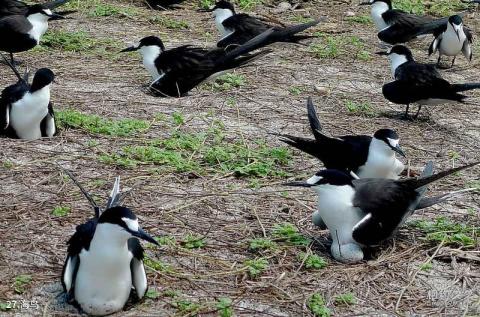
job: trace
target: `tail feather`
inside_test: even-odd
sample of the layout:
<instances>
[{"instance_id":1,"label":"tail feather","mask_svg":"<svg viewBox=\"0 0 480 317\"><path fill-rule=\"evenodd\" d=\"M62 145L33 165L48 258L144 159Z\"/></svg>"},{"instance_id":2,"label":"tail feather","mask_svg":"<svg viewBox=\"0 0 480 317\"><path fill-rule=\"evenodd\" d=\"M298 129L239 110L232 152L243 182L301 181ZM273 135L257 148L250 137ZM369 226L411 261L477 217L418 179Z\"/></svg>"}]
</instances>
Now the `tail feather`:
<instances>
[{"instance_id":1,"label":"tail feather","mask_svg":"<svg viewBox=\"0 0 480 317\"><path fill-rule=\"evenodd\" d=\"M311 97L308 97L307 103L307 107L308 117L311 129L315 137L315 139L319 140L324 137L323 136L320 132L322 129L313 101Z\"/></svg>"},{"instance_id":2,"label":"tail feather","mask_svg":"<svg viewBox=\"0 0 480 317\"><path fill-rule=\"evenodd\" d=\"M115 178L115 180L114 185L110 194L109 198L107 202L106 209L108 209L117 206L120 202L121 198L120 191L120 176L119 176Z\"/></svg>"},{"instance_id":3,"label":"tail feather","mask_svg":"<svg viewBox=\"0 0 480 317\"><path fill-rule=\"evenodd\" d=\"M457 92L462 92L480 88L480 83L467 83L463 84L453 84L451 85L454 91Z\"/></svg>"},{"instance_id":4,"label":"tail feather","mask_svg":"<svg viewBox=\"0 0 480 317\"><path fill-rule=\"evenodd\" d=\"M453 198L461 195L467 192L477 190L477 188L467 188L469 189L464 189L433 197L427 198L422 198L419 203L416 207L415 209L418 210L427 208L438 204L449 200Z\"/></svg>"},{"instance_id":5,"label":"tail feather","mask_svg":"<svg viewBox=\"0 0 480 317\"><path fill-rule=\"evenodd\" d=\"M295 36L296 34L301 32L311 27L316 25L321 22L321 19L316 19L316 20L306 23L287 27L283 28L276 29L272 36L272 38L276 40L277 41L289 41L296 42L304 38L308 38L313 36Z\"/></svg>"},{"instance_id":6,"label":"tail feather","mask_svg":"<svg viewBox=\"0 0 480 317\"><path fill-rule=\"evenodd\" d=\"M319 147L318 143L314 140L300 137L297 137L289 135L280 135L280 141L281 141L301 151L311 155L318 158L319 156Z\"/></svg>"},{"instance_id":7,"label":"tail feather","mask_svg":"<svg viewBox=\"0 0 480 317\"><path fill-rule=\"evenodd\" d=\"M10 61L8 58L6 58L4 54L0 53L0 54L9 67L10 67L17 77L19 81L23 81L24 80L16 68Z\"/></svg>"},{"instance_id":8,"label":"tail feather","mask_svg":"<svg viewBox=\"0 0 480 317\"><path fill-rule=\"evenodd\" d=\"M95 213L95 217L98 219L100 215L100 209L92 197L84 188L78 181L75 177L72 172L66 169L59 165L59 166L69 177L80 190L89 202L94 209Z\"/></svg>"},{"instance_id":9,"label":"tail feather","mask_svg":"<svg viewBox=\"0 0 480 317\"><path fill-rule=\"evenodd\" d=\"M438 173L427 177L423 177L415 179L408 179L403 182L405 182L409 184L412 188L419 189L422 187L452 174L460 171L474 166L480 164L480 161L477 161L477 162L465 165L460 167L454 168L444 171Z\"/></svg>"},{"instance_id":10,"label":"tail feather","mask_svg":"<svg viewBox=\"0 0 480 317\"><path fill-rule=\"evenodd\" d=\"M236 58L232 64L229 68L237 68L246 66L252 62L272 52L272 50L263 50L261 51L256 53L250 54Z\"/></svg>"},{"instance_id":11,"label":"tail feather","mask_svg":"<svg viewBox=\"0 0 480 317\"><path fill-rule=\"evenodd\" d=\"M223 58L218 61L221 63L225 63L234 59L242 55L246 54L255 50L263 47L269 44L271 36L274 32L273 27L255 37L244 44L237 47L228 51Z\"/></svg>"}]
</instances>

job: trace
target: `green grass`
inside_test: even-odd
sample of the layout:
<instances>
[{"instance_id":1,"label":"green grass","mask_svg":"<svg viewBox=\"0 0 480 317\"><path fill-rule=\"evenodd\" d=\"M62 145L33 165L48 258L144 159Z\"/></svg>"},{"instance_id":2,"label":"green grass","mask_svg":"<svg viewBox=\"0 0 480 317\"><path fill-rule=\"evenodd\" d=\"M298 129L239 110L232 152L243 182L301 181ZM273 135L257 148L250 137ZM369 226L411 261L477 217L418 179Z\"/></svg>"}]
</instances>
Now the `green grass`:
<instances>
[{"instance_id":1,"label":"green grass","mask_svg":"<svg viewBox=\"0 0 480 317\"><path fill-rule=\"evenodd\" d=\"M146 293L145 292L145 297L149 299L157 299L161 295L157 290L153 289L148 289Z\"/></svg>"},{"instance_id":2,"label":"green grass","mask_svg":"<svg viewBox=\"0 0 480 317\"><path fill-rule=\"evenodd\" d=\"M62 9L67 10L77 10L80 14L84 14L90 17L129 17L131 18L139 13L138 9L134 7L130 6L121 5L115 5L108 3L106 3L101 0L71 0L66 4L62 6Z\"/></svg>"},{"instance_id":3,"label":"green grass","mask_svg":"<svg viewBox=\"0 0 480 317\"><path fill-rule=\"evenodd\" d=\"M187 29L190 27L188 23L186 21L180 20L177 18L169 18L171 17L157 15L157 16L152 17L148 20L151 22L164 28L171 29Z\"/></svg>"},{"instance_id":4,"label":"green grass","mask_svg":"<svg viewBox=\"0 0 480 317\"><path fill-rule=\"evenodd\" d=\"M421 221L412 222L412 225L423 230L426 234L425 240L440 244L443 240L446 245L450 245L458 247L471 248L478 246L478 236L480 232L480 227L472 226L465 224L458 224L445 217L438 217L436 220L430 221L421 220Z\"/></svg>"},{"instance_id":5,"label":"green grass","mask_svg":"<svg viewBox=\"0 0 480 317\"><path fill-rule=\"evenodd\" d=\"M232 300L229 298L220 298L217 303L216 306L216 307L218 310L218 316L221 317L232 317L234 312L233 311L232 304Z\"/></svg>"},{"instance_id":6,"label":"green grass","mask_svg":"<svg viewBox=\"0 0 480 317\"><path fill-rule=\"evenodd\" d=\"M65 216L70 213L71 209L70 207L62 206L58 206L54 208L51 214L54 216L58 217L62 217Z\"/></svg>"},{"instance_id":7,"label":"green grass","mask_svg":"<svg viewBox=\"0 0 480 317\"><path fill-rule=\"evenodd\" d=\"M344 306L348 306L356 304L356 298L354 294L352 293L346 293L344 294L336 295L334 300L336 305Z\"/></svg>"},{"instance_id":8,"label":"green grass","mask_svg":"<svg viewBox=\"0 0 480 317\"><path fill-rule=\"evenodd\" d=\"M364 115L370 117L376 116L376 112L371 104L367 102L359 103L355 102L355 101L348 100L345 102L345 106L349 113L356 114Z\"/></svg>"},{"instance_id":9,"label":"green grass","mask_svg":"<svg viewBox=\"0 0 480 317\"><path fill-rule=\"evenodd\" d=\"M329 317L331 314L330 309L326 307L325 301L322 295L317 293L315 293L308 299L307 306L313 314L314 316L321 317Z\"/></svg>"},{"instance_id":10,"label":"green grass","mask_svg":"<svg viewBox=\"0 0 480 317\"><path fill-rule=\"evenodd\" d=\"M13 162L9 160L6 160L1 162L1 166L6 169L12 169L14 167L14 163Z\"/></svg>"},{"instance_id":11,"label":"green grass","mask_svg":"<svg viewBox=\"0 0 480 317\"><path fill-rule=\"evenodd\" d=\"M304 263L304 267L307 269L311 269L316 270L325 268L328 264L326 260L322 257L319 256L315 254L311 254L303 253L304 252L300 253L298 257L300 261Z\"/></svg>"},{"instance_id":12,"label":"green grass","mask_svg":"<svg viewBox=\"0 0 480 317\"><path fill-rule=\"evenodd\" d=\"M425 263L424 263L420 265L420 270L424 271L428 271L427 272L431 270L433 267L431 263L429 262Z\"/></svg>"},{"instance_id":13,"label":"green grass","mask_svg":"<svg viewBox=\"0 0 480 317\"><path fill-rule=\"evenodd\" d=\"M257 238L255 239L251 239L249 242L249 249L252 251L257 251L272 250L276 248L278 246L275 242L268 238Z\"/></svg>"},{"instance_id":14,"label":"green grass","mask_svg":"<svg viewBox=\"0 0 480 317\"><path fill-rule=\"evenodd\" d=\"M293 96L297 96L301 94L304 89L304 87L302 86L291 86L288 90L290 94L295 95Z\"/></svg>"},{"instance_id":15,"label":"green grass","mask_svg":"<svg viewBox=\"0 0 480 317\"><path fill-rule=\"evenodd\" d=\"M264 258L257 258L255 259L245 260L244 264L247 269L248 273L251 278L255 278L267 269L269 265L268 260Z\"/></svg>"},{"instance_id":16,"label":"green grass","mask_svg":"<svg viewBox=\"0 0 480 317\"><path fill-rule=\"evenodd\" d=\"M364 61L368 61L372 59L368 47L364 41L360 37L341 34L337 34L333 35L320 32L316 33L316 35L322 41L311 44L309 48L311 53L313 53L317 58L324 59L335 59L340 57L358 59Z\"/></svg>"},{"instance_id":17,"label":"green grass","mask_svg":"<svg viewBox=\"0 0 480 317\"><path fill-rule=\"evenodd\" d=\"M155 260L147 256L144 259L144 264L145 266L153 269L160 272L166 272L166 273L174 271L173 270L173 269L170 265L159 260Z\"/></svg>"},{"instance_id":18,"label":"green grass","mask_svg":"<svg viewBox=\"0 0 480 317\"><path fill-rule=\"evenodd\" d=\"M226 73L226 74L219 76L213 83L209 83L208 82L207 87L215 91L226 91L231 90L234 88L238 88L243 86L246 84L246 80L244 76L239 74L231 73Z\"/></svg>"},{"instance_id":19,"label":"green grass","mask_svg":"<svg viewBox=\"0 0 480 317\"><path fill-rule=\"evenodd\" d=\"M196 316L196 312L200 310L203 307L199 304L185 299L179 299L173 303L173 305L182 315L182 316L186 315L191 316Z\"/></svg>"},{"instance_id":20,"label":"green grass","mask_svg":"<svg viewBox=\"0 0 480 317\"><path fill-rule=\"evenodd\" d=\"M137 133L142 133L149 129L150 125L148 122L142 120L132 119L124 119L116 120L108 119L95 115L82 113L76 110L66 109L68 110L58 111L56 113L57 122L61 128L68 128L81 129L93 134L98 134L122 137L130 136Z\"/></svg>"},{"instance_id":21,"label":"green grass","mask_svg":"<svg viewBox=\"0 0 480 317\"><path fill-rule=\"evenodd\" d=\"M202 248L206 246L205 238L204 237L190 234L187 234L183 241L181 241L181 244L184 248L189 249L197 249Z\"/></svg>"},{"instance_id":22,"label":"green grass","mask_svg":"<svg viewBox=\"0 0 480 317\"><path fill-rule=\"evenodd\" d=\"M352 23L355 23L367 25L373 24L373 21L370 15L363 15L359 16L353 16L345 17L345 20Z\"/></svg>"},{"instance_id":23,"label":"green grass","mask_svg":"<svg viewBox=\"0 0 480 317\"><path fill-rule=\"evenodd\" d=\"M225 128L221 122L214 121L211 128L199 133L186 133L174 128L170 136L145 142L140 145L128 145L113 153L100 155L99 159L104 163L128 168L132 168L141 165L155 165L158 172L194 172L202 174L215 173L232 174L237 177L284 177L290 174L285 169L289 164L292 155L290 150L285 147L270 147L262 139L247 143L241 138L227 139L224 133ZM173 119L176 125L182 125L186 121L181 114L177 114Z\"/></svg>"},{"instance_id":24,"label":"green grass","mask_svg":"<svg viewBox=\"0 0 480 317\"><path fill-rule=\"evenodd\" d=\"M297 227L290 223L284 223L280 224L276 224L273 229L272 234L273 237L278 240L286 243L290 245L301 246L306 246L310 244L311 240L305 237L299 233Z\"/></svg>"},{"instance_id":25,"label":"green grass","mask_svg":"<svg viewBox=\"0 0 480 317\"><path fill-rule=\"evenodd\" d=\"M19 294L23 294L26 290L26 288L32 281L32 277L29 275L20 275L16 276L14 281L13 286L15 293Z\"/></svg>"},{"instance_id":26,"label":"green grass","mask_svg":"<svg viewBox=\"0 0 480 317\"><path fill-rule=\"evenodd\" d=\"M417 14L426 14L444 17L444 16L448 16L466 9L468 7L459 0L438 0L430 2L426 2L421 0L398 0L393 2L394 8Z\"/></svg>"}]
</instances>

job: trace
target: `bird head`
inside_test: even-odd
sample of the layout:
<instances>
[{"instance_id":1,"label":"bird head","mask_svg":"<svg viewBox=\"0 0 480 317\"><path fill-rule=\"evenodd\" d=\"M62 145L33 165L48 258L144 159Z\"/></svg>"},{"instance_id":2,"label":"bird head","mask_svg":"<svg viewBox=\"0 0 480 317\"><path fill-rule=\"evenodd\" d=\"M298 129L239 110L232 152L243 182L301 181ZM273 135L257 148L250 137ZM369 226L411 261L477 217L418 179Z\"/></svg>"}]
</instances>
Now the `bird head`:
<instances>
[{"instance_id":1,"label":"bird head","mask_svg":"<svg viewBox=\"0 0 480 317\"><path fill-rule=\"evenodd\" d=\"M157 54L159 54L164 51L165 51L165 47L161 39L155 36L150 36L143 38L136 44L127 48L124 49L120 52L130 52L140 50L141 54L144 55L150 53L148 52L153 52Z\"/></svg>"},{"instance_id":2,"label":"bird head","mask_svg":"<svg viewBox=\"0 0 480 317\"><path fill-rule=\"evenodd\" d=\"M228 1L224 0L219 0L221 1L217 1L214 6L208 9L202 10L204 12L213 12L214 16L216 16L219 12L224 11L230 11L231 15L235 14L235 12L234 5Z\"/></svg>"},{"instance_id":3,"label":"bird head","mask_svg":"<svg viewBox=\"0 0 480 317\"><path fill-rule=\"evenodd\" d=\"M381 142L380 144L384 144L387 150L389 150L393 151L397 153L403 157L407 157L406 156L404 152L400 146L399 143L400 140L398 135L395 130L389 129L381 129L376 131L373 137L375 139Z\"/></svg>"},{"instance_id":4,"label":"bird head","mask_svg":"<svg viewBox=\"0 0 480 317\"><path fill-rule=\"evenodd\" d=\"M35 5L33 5L29 7L27 14L27 16L30 16L37 15L41 17L46 21L51 20L65 19L65 17L59 14L53 13L50 9L43 6L39 4Z\"/></svg>"},{"instance_id":5,"label":"bird head","mask_svg":"<svg viewBox=\"0 0 480 317\"><path fill-rule=\"evenodd\" d=\"M450 16L448 20L449 25L451 26L457 35L457 36L460 42L460 35L462 31L463 33L463 22L462 18L458 15L452 15L454 16Z\"/></svg>"},{"instance_id":6,"label":"bird head","mask_svg":"<svg viewBox=\"0 0 480 317\"><path fill-rule=\"evenodd\" d=\"M30 90L30 92L34 92L39 90L52 84L52 82L55 82L55 76L53 72L50 69L46 68L41 68L35 73Z\"/></svg>"}]
</instances>

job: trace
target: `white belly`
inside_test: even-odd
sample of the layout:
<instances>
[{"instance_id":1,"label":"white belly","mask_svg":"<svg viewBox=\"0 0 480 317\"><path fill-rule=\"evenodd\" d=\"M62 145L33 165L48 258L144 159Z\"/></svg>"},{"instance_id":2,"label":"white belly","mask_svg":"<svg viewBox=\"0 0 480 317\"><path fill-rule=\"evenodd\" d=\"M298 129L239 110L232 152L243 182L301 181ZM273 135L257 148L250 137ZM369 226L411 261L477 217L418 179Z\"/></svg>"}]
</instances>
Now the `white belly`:
<instances>
[{"instance_id":1,"label":"white belly","mask_svg":"<svg viewBox=\"0 0 480 317\"><path fill-rule=\"evenodd\" d=\"M78 303L85 312L92 315L107 315L122 310L130 295L132 284L130 267L131 255L127 253L120 256L109 256L107 253L102 256L95 256L84 250L80 255L80 264L75 283L75 298Z\"/></svg>"},{"instance_id":2,"label":"white belly","mask_svg":"<svg viewBox=\"0 0 480 317\"><path fill-rule=\"evenodd\" d=\"M443 35L442 40L440 44L440 51L442 55L453 56L454 56L458 55L461 51L463 47L463 44L466 39L465 35L462 33L460 37L460 42L457 36L451 32L448 32Z\"/></svg>"},{"instance_id":3,"label":"white belly","mask_svg":"<svg viewBox=\"0 0 480 317\"><path fill-rule=\"evenodd\" d=\"M398 176L404 169L404 164L393 156L393 157L382 159L376 159L368 160L364 165L359 168L357 177L358 176L361 178L378 178L397 179L400 177Z\"/></svg>"},{"instance_id":4,"label":"white belly","mask_svg":"<svg viewBox=\"0 0 480 317\"><path fill-rule=\"evenodd\" d=\"M36 93L33 94L27 93L24 98L12 105L10 116L10 123L19 138L32 140L41 138L41 132L40 125L42 121L48 113L49 94L46 96L41 96Z\"/></svg>"}]
</instances>

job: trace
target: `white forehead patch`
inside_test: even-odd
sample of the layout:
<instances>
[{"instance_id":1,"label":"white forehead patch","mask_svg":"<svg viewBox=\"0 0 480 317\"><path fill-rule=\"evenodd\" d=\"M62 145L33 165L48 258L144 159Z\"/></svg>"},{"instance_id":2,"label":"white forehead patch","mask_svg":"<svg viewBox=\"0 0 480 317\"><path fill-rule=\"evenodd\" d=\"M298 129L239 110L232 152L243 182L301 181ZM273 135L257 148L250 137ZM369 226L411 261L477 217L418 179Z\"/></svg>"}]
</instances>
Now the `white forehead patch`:
<instances>
[{"instance_id":1,"label":"white forehead patch","mask_svg":"<svg viewBox=\"0 0 480 317\"><path fill-rule=\"evenodd\" d=\"M306 181L306 183L310 185L314 185L320 181L320 180L324 178L320 176L315 175L313 176Z\"/></svg>"},{"instance_id":2,"label":"white forehead patch","mask_svg":"<svg viewBox=\"0 0 480 317\"><path fill-rule=\"evenodd\" d=\"M139 227L138 220L133 220L129 218L124 217L120 218L122 219L130 230L134 232L138 232Z\"/></svg>"},{"instance_id":3,"label":"white forehead patch","mask_svg":"<svg viewBox=\"0 0 480 317\"><path fill-rule=\"evenodd\" d=\"M52 15L52 11L49 9L44 9L43 11L48 15Z\"/></svg>"},{"instance_id":4,"label":"white forehead patch","mask_svg":"<svg viewBox=\"0 0 480 317\"><path fill-rule=\"evenodd\" d=\"M393 139L387 138L388 141L391 146L395 148L396 147L399 145L399 139Z\"/></svg>"}]
</instances>

